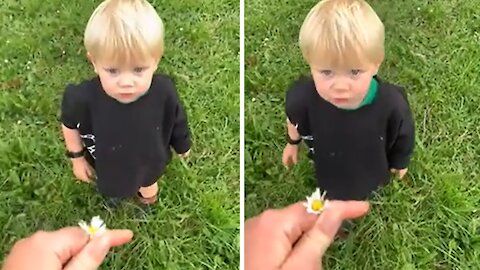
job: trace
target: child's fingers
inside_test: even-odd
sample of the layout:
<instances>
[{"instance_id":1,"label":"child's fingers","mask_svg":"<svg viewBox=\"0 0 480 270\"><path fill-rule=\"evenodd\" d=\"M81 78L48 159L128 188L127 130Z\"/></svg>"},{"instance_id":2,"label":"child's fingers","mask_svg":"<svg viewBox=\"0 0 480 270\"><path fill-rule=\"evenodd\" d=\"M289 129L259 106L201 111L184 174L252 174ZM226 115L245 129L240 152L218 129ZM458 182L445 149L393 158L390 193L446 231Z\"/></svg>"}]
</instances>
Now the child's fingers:
<instances>
[{"instance_id":1,"label":"child's fingers","mask_svg":"<svg viewBox=\"0 0 480 270\"><path fill-rule=\"evenodd\" d=\"M91 181L91 177L90 172L88 167L87 167L83 170L82 175L82 181L86 182L90 182Z\"/></svg>"},{"instance_id":2,"label":"child's fingers","mask_svg":"<svg viewBox=\"0 0 480 270\"><path fill-rule=\"evenodd\" d=\"M79 171L75 171L74 174L77 179L81 181L86 181L86 176L85 172Z\"/></svg>"},{"instance_id":3,"label":"child's fingers","mask_svg":"<svg viewBox=\"0 0 480 270\"><path fill-rule=\"evenodd\" d=\"M85 176L83 180L85 182L91 182L91 180L90 176L86 173L85 172Z\"/></svg>"},{"instance_id":4,"label":"child's fingers","mask_svg":"<svg viewBox=\"0 0 480 270\"><path fill-rule=\"evenodd\" d=\"M283 156L282 154L282 162L284 166L288 167L288 162L289 158L288 155L284 154Z\"/></svg>"},{"instance_id":5,"label":"child's fingers","mask_svg":"<svg viewBox=\"0 0 480 270\"><path fill-rule=\"evenodd\" d=\"M93 179L94 177L92 170L89 168L86 169L86 174L88 179Z\"/></svg>"},{"instance_id":6,"label":"child's fingers","mask_svg":"<svg viewBox=\"0 0 480 270\"><path fill-rule=\"evenodd\" d=\"M290 167L292 164L291 158L289 157L288 157L285 163L284 164L284 165L286 169L290 168Z\"/></svg>"},{"instance_id":7,"label":"child's fingers","mask_svg":"<svg viewBox=\"0 0 480 270\"><path fill-rule=\"evenodd\" d=\"M95 178L95 174L93 169L89 166L88 165L87 170L88 178L91 179Z\"/></svg>"},{"instance_id":8,"label":"child's fingers","mask_svg":"<svg viewBox=\"0 0 480 270\"><path fill-rule=\"evenodd\" d=\"M88 163L86 169L88 177L91 180L96 179L96 176L95 171Z\"/></svg>"},{"instance_id":9,"label":"child's fingers","mask_svg":"<svg viewBox=\"0 0 480 270\"><path fill-rule=\"evenodd\" d=\"M86 174L78 176L77 177L78 179L83 182L90 182L90 180Z\"/></svg>"}]
</instances>

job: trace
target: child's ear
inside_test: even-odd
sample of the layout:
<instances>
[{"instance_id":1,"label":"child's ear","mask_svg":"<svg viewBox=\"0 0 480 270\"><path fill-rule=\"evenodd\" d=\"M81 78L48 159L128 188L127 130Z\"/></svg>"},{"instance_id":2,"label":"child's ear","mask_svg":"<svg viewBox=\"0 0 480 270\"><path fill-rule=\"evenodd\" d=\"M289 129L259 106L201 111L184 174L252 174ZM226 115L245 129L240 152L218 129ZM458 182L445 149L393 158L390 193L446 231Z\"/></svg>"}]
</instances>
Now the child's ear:
<instances>
[{"instance_id":1,"label":"child's ear","mask_svg":"<svg viewBox=\"0 0 480 270\"><path fill-rule=\"evenodd\" d=\"M97 67L96 68L95 62L93 58L93 57L90 52L87 52L87 57L91 64L93 65L95 73L98 74Z\"/></svg>"},{"instance_id":2,"label":"child's ear","mask_svg":"<svg viewBox=\"0 0 480 270\"><path fill-rule=\"evenodd\" d=\"M376 63L374 67L375 69L375 70L374 74L377 75L382 63L384 59L384 54L382 53L381 57L380 57L378 62Z\"/></svg>"},{"instance_id":3,"label":"child's ear","mask_svg":"<svg viewBox=\"0 0 480 270\"><path fill-rule=\"evenodd\" d=\"M155 59L155 64L154 65L156 71L158 68L159 63L161 59L162 58L159 58Z\"/></svg>"}]
</instances>

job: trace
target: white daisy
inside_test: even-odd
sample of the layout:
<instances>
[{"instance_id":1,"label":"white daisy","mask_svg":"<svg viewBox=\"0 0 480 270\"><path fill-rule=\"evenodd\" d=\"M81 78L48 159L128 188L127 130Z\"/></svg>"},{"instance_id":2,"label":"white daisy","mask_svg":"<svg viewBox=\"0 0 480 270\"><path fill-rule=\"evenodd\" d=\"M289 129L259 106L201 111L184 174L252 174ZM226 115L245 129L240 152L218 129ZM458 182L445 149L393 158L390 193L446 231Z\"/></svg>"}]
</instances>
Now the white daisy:
<instances>
[{"instance_id":1,"label":"white daisy","mask_svg":"<svg viewBox=\"0 0 480 270\"><path fill-rule=\"evenodd\" d=\"M325 207L329 200L325 200L326 191L322 195L319 188L316 188L315 192L313 192L311 196L306 196L307 202L303 204L306 208L307 212L313 214L319 214L323 211Z\"/></svg>"},{"instance_id":2,"label":"white daisy","mask_svg":"<svg viewBox=\"0 0 480 270\"><path fill-rule=\"evenodd\" d=\"M91 219L90 225L89 223L88 225L85 221L81 220L78 224L83 230L89 234L90 238L101 235L102 234L106 231L106 226L104 222L99 216L96 216Z\"/></svg>"}]
</instances>

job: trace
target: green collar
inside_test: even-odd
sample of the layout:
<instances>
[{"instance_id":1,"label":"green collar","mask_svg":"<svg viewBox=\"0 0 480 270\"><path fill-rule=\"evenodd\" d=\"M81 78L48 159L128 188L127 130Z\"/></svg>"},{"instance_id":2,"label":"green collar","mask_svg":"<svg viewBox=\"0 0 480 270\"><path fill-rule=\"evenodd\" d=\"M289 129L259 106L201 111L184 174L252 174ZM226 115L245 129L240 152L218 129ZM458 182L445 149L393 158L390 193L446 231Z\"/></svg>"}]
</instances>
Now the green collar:
<instances>
[{"instance_id":1,"label":"green collar","mask_svg":"<svg viewBox=\"0 0 480 270\"><path fill-rule=\"evenodd\" d=\"M377 94L378 88L378 83L376 78L373 78L371 81L368 91L365 97L359 107L360 107L371 104L375 98Z\"/></svg>"},{"instance_id":2,"label":"green collar","mask_svg":"<svg viewBox=\"0 0 480 270\"><path fill-rule=\"evenodd\" d=\"M357 108L353 109L347 109L345 110L352 111L356 110L364 106L371 104L375 98L377 94L378 90L378 82L376 78L372 78L372 79L367 93L363 100Z\"/></svg>"}]
</instances>

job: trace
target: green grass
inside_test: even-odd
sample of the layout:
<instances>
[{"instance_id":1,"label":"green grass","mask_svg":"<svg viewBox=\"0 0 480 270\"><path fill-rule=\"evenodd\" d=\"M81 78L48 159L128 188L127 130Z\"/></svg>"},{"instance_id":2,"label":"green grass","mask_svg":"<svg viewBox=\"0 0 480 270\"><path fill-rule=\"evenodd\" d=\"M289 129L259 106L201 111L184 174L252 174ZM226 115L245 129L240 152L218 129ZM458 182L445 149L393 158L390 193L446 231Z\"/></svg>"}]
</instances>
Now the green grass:
<instances>
[{"instance_id":1,"label":"green grass","mask_svg":"<svg viewBox=\"0 0 480 270\"><path fill-rule=\"evenodd\" d=\"M101 198L89 184L76 184L69 162L64 156L64 148L57 119L61 95L67 82L88 79L95 74L86 59L82 43L84 27L91 13L100 1L74 1L68 4L64 1L9 0L0 2L0 138L0 225L2 232L0 239L0 250L2 261L13 242L40 229L51 230L77 223L79 219L88 219L94 215L102 215L110 228L131 228L135 234L133 242L112 252L101 269L238 269L239 261L239 68L239 2L230 0L187 1L152 1L164 21L166 29L166 53L158 69L173 76L188 115L194 143L191 156L185 163L175 157L161 180L159 202L152 214L144 218L135 218L135 205L128 204L113 212L103 210Z\"/></svg>"},{"instance_id":2,"label":"green grass","mask_svg":"<svg viewBox=\"0 0 480 270\"><path fill-rule=\"evenodd\" d=\"M415 154L406 181L395 181L379 193L372 202L372 209L368 216L356 223L353 235L346 241L335 243L327 253L324 269L480 269L480 170L478 166L480 150L480 116L478 109L480 102L480 42L477 1L416 1L412 0L398 1L371 0L370 3L384 22L386 29L386 58L379 75L383 78L406 87L416 122L417 137ZM245 14L246 73L245 120L246 139L245 166L246 217L254 216L267 208L278 208L300 200L313 191L315 184L312 164L308 162L303 150L300 164L286 171L281 163L285 132L284 97L289 84L302 74L307 74L308 68L303 61L297 45L298 31L308 11L318 1L252 0L246 1Z\"/></svg>"}]
</instances>

